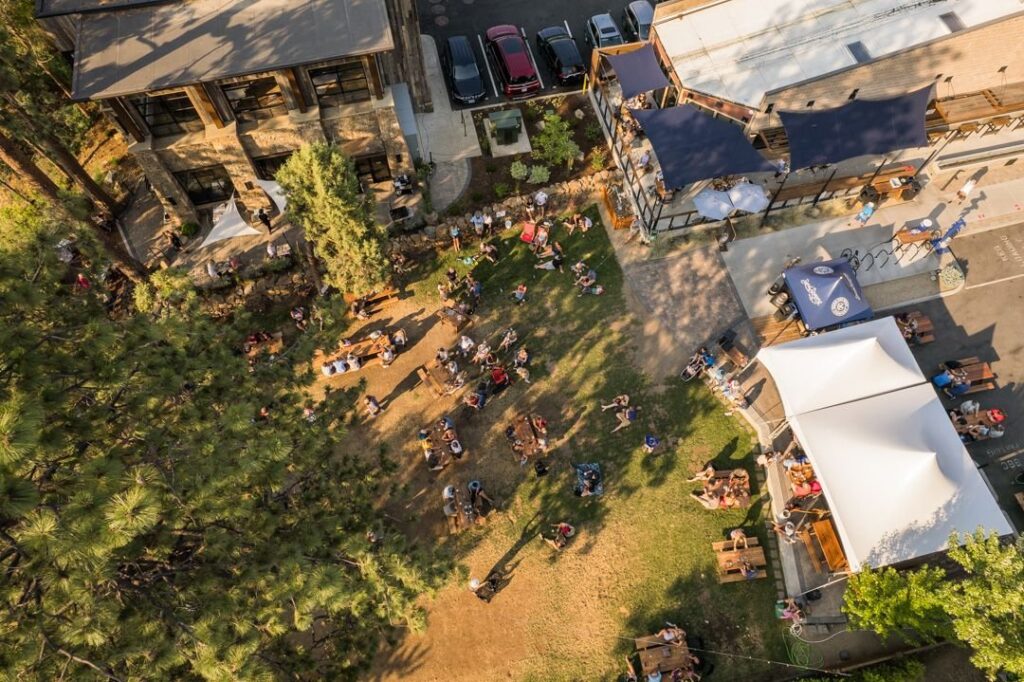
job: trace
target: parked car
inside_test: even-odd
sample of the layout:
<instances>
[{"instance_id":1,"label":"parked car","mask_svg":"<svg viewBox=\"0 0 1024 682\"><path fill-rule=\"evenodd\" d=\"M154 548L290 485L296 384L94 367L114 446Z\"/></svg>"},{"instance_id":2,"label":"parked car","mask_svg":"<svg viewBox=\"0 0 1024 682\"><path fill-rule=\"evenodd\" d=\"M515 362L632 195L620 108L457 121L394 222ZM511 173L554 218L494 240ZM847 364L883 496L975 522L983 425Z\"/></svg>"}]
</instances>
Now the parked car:
<instances>
[{"instance_id":1,"label":"parked car","mask_svg":"<svg viewBox=\"0 0 1024 682\"><path fill-rule=\"evenodd\" d=\"M632 41L644 41L648 39L654 16L654 10L651 4L646 0L634 0L628 4L622 15L622 25L624 34Z\"/></svg>"},{"instance_id":2,"label":"parked car","mask_svg":"<svg viewBox=\"0 0 1024 682\"><path fill-rule=\"evenodd\" d=\"M624 41L620 32L612 17L609 13L605 13L592 16L587 23L585 37L587 42L595 47L600 48L623 44Z\"/></svg>"},{"instance_id":3,"label":"parked car","mask_svg":"<svg viewBox=\"0 0 1024 682\"><path fill-rule=\"evenodd\" d=\"M581 82L586 72L582 57L575 42L567 30L561 26L553 26L539 30L536 37L538 49L560 84L565 85Z\"/></svg>"},{"instance_id":4,"label":"parked car","mask_svg":"<svg viewBox=\"0 0 1024 682\"><path fill-rule=\"evenodd\" d=\"M498 25L486 30L487 47L494 60L503 92L510 98L524 97L541 89L541 85L532 61L528 53L526 44L514 25Z\"/></svg>"},{"instance_id":5,"label":"parked car","mask_svg":"<svg viewBox=\"0 0 1024 682\"><path fill-rule=\"evenodd\" d=\"M486 87L473 50L472 45L467 36L450 36L443 45L440 57L445 76L448 81L452 98L458 102L468 104L473 104L485 98L486 94Z\"/></svg>"}]
</instances>

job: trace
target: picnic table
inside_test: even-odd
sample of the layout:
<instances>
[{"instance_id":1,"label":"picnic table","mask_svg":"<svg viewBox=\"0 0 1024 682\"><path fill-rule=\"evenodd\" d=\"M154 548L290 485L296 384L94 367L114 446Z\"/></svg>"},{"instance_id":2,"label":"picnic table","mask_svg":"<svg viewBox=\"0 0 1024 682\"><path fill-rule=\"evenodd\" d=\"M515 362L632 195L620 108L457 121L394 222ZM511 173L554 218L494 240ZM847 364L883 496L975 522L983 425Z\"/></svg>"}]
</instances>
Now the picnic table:
<instances>
[{"instance_id":1,"label":"picnic table","mask_svg":"<svg viewBox=\"0 0 1024 682\"><path fill-rule=\"evenodd\" d=\"M849 566L831 518L810 523L831 573L836 573L849 571Z\"/></svg>"},{"instance_id":2,"label":"picnic table","mask_svg":"<svg viewBox=\"0 0 1024 682\"><path fill-rule=\"evenodd\" d=\"M970 385L969 389L962 395L976 393L996 388L997 375L993 372L989 363L981 361L978 357L972 356L958 360L959 370L963 373ZM943 371L947 368L943 363L939 368Z\"/></svg>"},{"instance_id":3,"label":"picnic table","mask_svg":"<svg viewBox=\"0 0 1024 682\"><path fill-rule=\"evenodd\" d=\"M368 314L374 314L390 304L398 300L398 290L392 286L388 286L381 290L372 292L363 296L357 296L350 293L344 294L343 299L348 305L359 299L363 299L365 303L365 309Z\"/></svg>"},{"instance_id":4,"label":"picnic table","mask_svg":"<svg viewBox=\"0 0 1024 682\"><path fill-rule=\"evenodd\" d=\"M472 320L466 315L454 309L445 307L437 311L436 315L440 320L442 324L449 326L457 333L471 324Z\"/></svg>"},{"instance_id":5,"label":"picnic table","mask_svg":"<svg viewBox=\"0 0 1024 682\"><path fill-rule=\"evenodd\" d=\"M451 377L448 371L436 358L419 367L416 371L418 376L421 380L436 397L442 397L449 394L447 385Z\"/></svg>"},{"instance_id":6,"label":"picnic table","mask_svg":"<svg viewBox=\"0 0 1024 682\"><path fill-rule=\"evenodd\" d=\"M741 582L747 580L742 571L743 562L745 561L752 565L757 571L756 579L767 578L767 573L765 569L767 563L763 548L759 544L758 538L747 538L748 545L746 549L733 549L733 541L721 541L712 543L712 548L715 552L718 568L718 576L720 583Z\"/></svg>"},{"instance_id":7,"label":"picnic table","mask_svg":"<svg viewBox=\"0 0 1024 682\"><path fill-rule=\"evenodd\" d=\"M733 481L731 485L731 491L736 498L738 508L746 508L750 506L751 502L750 477L746 471L742 470L746 476L737 476ZM708 495L716 497L723 495L730 487L730 480L733 476L733 472L716 472L714 476L708 483Z\"/></svg>"},{"instance_id":8,"label":"picnic table","mask_svg":"<svg viewBox=\"0 0 1024 682\"><path fill-rule=\"evenodd\" d=\"M545 448L541 443L537 433L533 426L529 415L524 413L517 416L512 423L512 427L515 440L521 447L516 451L523 460L543 454Z\"/></svg>"},{"instance_id":9,"label":"picnic table","mask_svg":"<svg viewBox=\"0 0 1024 682\"><path fill-rule=\"evenodd\" d=\"M341 341L334 350L318 350L314 353L313 362L313 371L318 371L324 362L329 361L352 354L359 357L363 366L379 360L379 354L390 345L389 335L383 331L377 336L369 336L345 346Z\"/></svg>"},{"instance_id":10,"label":"picnic table","mask_svg":"<svg viewBox=\"0 0 1024 682\"><path fill-rule=\"evenodd\" d=\"M690 652L685 642L666 644L662 639L660 645L639 649L639 655L642 672L646 675L656 671L667 672L680 668L688 671L691 667ZM652 638L642 638L646 640Z\"/></svg>"},{"instance_id":11,"label":"picnic table","mask_svg":"<svg viewBox=\"0 0 1024 682\"><path fill-rule=\"evenodd\" d=\"M278 354L282 351L284 346L283 339L283 333L279 331L271 334L271 338L265 341L261 341L250 345L249 349L246 354L248 358L254 358L263 353L273 356Z\"/></svg>"},{"instance_id":12,"label":"picnic table","mask_svg":"<svg viewBox=\"0 0 1024 682\"><path fill-rule=\"evenodd\" d=\"M930 318L919 311L909 311L906 315L912 321L917 344L922 345L935 341L934 330L934 325ZM902 333L904 326L897 319L897 323Z\"/></svg>"}]
</instances>

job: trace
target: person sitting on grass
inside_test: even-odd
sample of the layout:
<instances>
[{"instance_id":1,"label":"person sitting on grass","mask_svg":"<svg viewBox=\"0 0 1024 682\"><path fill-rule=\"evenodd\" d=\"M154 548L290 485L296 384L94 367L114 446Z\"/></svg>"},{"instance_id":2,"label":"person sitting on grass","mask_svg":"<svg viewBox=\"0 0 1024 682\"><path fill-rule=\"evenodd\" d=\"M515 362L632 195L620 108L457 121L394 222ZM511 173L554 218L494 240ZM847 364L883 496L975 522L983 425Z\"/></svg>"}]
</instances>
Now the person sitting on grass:
<instances>
[{"instance_id":1,"label":"person sitting on grass","mask_svg":"<svg viewBox=\"0 0 1024 682\"><path fill-rule=\"evenodd\" d=\"M661 440L653 434L647 434L644 439L643 450L646 454L654 454L661 444Z\"/></svg>"},{"instance_id":2,"label":"person sitting on grass","mask_svg":"<svg viewBox=\"0 0 1024 682\"><path fill-rule=\"evenodd\" d=\"M475 341L466 335L462 335L459 340L458 345L458 350L463 357L468 357L475 347Z\"/></svg>"},{"instance_id":3,"label":"person sitting on grass","mask_svg":"<svg viewBox=\"0 0 1024 682\"><path fill-rule=\"evenodd\" d=\"M528 367L530 360L530 354L528 350L525 346L521 346L517 352L514 359L514 366L518 368L521 367Z\"/></svg>"},{"instance_id":4,"label":"person sitting on grass","mask_svg":"<svg viewBox=\"0 0 1024 682\"><path fill-rule=\"evenodd\" d=\"M588 268L586 273L576 279L574 284L582 289L593 287L597 279L597 274L595 270L591 268Z\"/></svg>"},{"instance_id":5,"label":"person sitting on grass","mask_svg":"<svg viewBox=\"0 0 1024 682\"><path fill-rule=\"evenodd\" d=\"M610 433L614 433L629 426L638 419L639 415L640 407L636 406L630 406L616 413L619 424Z\"/></svg>"},{"instance_id":6,"label":"person sitting on grass","mask_svg":"<svg viewBox=\"0 0 1024 682\"><path fill-rule=\"evenodd\" d=\"M615 409L619 410L628 406L630 398L628 394L621 394L616 396L610 404L601 406L602 411L605 411L609 409Z\"/></svg>"},{"instance_id":7,"label":"person sitting on grass","mask_svg":"<svg viewBox=\"0 0 1024 682\"><path fill-rule=\"evenodd\" d=\"M552 241L547 247L541 250L536 254L539 259L551 258L551 257L563 255L563 249L558 241Z\"/></svg>"},{"instance_id":8,"label":"person sitting on grass","mask_svg":"<svg viewBox=\"0 0 1024 682\"><path fill-rule=\"evenodd\" d=\"M477 480L471 480L467 485L470 503L477 514L483 516L484 508L484 503L486 500L491 509L498 509L498 505L485 491L481 481Z\"/></svg>"},{"instance_id":9,"label":"person sitting on grass","mask_svg":"<svg viewBox=\"0 0 1024 682\"><path fill-rule=\"evenodd\" d=\"M491 264L496 264L499 256L497 247L492 242L480 242L480 258L488 260Z\"/></svg>"},{"instance_id":10,"label":"person sitting on grass","mask_svg":"<svg viewBox=\"0 0 1024 682\"><path fill-rule=\"evenodd\" d=\"M574 283L583 277L587 271L588 267L586 263L582 260L578 261L572 266L571 271L574 277Z\"/></svg>"},{"instance_id":11,"label":"person sitting on grass","mask_svg":"<svg viewBox=\"0 0 1024 682\"><path fill-rule=\"evenodd\" d=\"M382 408L378 400L373 395L367 395L364 399L364 405L366 409L368 417L371 419L376 417L382 412Z\"/></svg>"},{"instance_id":12,"label":"person sitting on grass","mask_svg":"<svg viewBox=\"0 0 1024 682\"><path fill-rule=\"evenodd\" d=\"M466 396L464 400L466 405L475 409L480 410L484 408L486 404L487 396L486 384L481 383L477 385L476 390L471 394Z\"/></svg>"},{"instance_id":13,"label":"person sitting on grass","mask_svg":"<svg viewBox=\"0 0 1024 682\"><path fill-rule=\"evenodd\" d=\"M510 349L513 344L518 340L518 335L514 328L509 327L503 335L498 347L498 352L504 352Z\"/></svg>"},{"instance_id":14,"label":"person sitting on grass","mask_svg":"<svg viewBox=\"0 0 1024 682\"><path fill-rule=\"evenodd\" d=\"M509 376L504 368L500 366L495 366L491 371L490 375L493 386L492 391L492 395L496 395L510 385L511 381Z\"/></svg>"},{"instance_id":15,"label":"person sitting on grass","mask_svg":"<svg viewBox=\"0 0 1024 682\"><path fill-rule=\"evenodd\" d=\"M484 362L491 350L489 345L482 341L476 348L475 353L471 359L471 363L474 364L479 365Z\"/></svg>"},{"instance_id":16,"label":"person sitting on grass","mask_svg":"<svg viewBox=\"0 0 1024 682\"><path fill-rule=\"evenodd\" d=\"M544 540L555 549L560 551L565 548L568 543L568 539L575 534L575 530L573 526L565 522L558 522L560 523L550 526L554 532L552 538L547 538L542 536Z\"/></svg>"},{"instance_id":17,"label":"person sitting on grass","mask_svg":"<svg viewBox=\"0 0 1024 682\"><path fill-rule=\"evenodd\" d=\"M520 283L513 292L512 297L516 304L519 305L526 303L527 291L527 287L524 283Z\"/></svg>"},{"instance_id":18,"label":"person sitting on grass","mask_svg":"<svg viewBox=\"0 0 1024 682\"><path fill-rule=\"evenodd\" d=\"M725 509L735 505L731 504L725 494L719 495L715 495L709 489L700 494L694 492L689 495L701 504L706 509L710 510Z\"/></svg>"},{"instance_id":19,"label":"person sitting on grass","mask_svg":"<svg viewBox=\"0 0 1024 682\"><path fill-rule=\"evenodd\" d=\"M689 482L695 482L699 481L706 482L710 481L716 476L716 471L712 463L709 462L703 470L697 473L692 477L686 480Z\"/></svg>"}]
</instances>

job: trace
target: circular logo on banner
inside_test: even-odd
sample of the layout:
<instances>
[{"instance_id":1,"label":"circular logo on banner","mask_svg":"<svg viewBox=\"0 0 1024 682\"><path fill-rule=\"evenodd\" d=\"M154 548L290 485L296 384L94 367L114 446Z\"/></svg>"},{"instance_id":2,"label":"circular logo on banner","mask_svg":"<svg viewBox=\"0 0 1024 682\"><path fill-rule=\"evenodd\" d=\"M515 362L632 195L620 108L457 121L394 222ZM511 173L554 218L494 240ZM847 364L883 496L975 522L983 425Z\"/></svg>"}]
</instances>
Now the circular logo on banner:
<instances>
[{"instance_id":1,"label":"circular logo on banner","mask_svg":"<svg viewBox=\"0 0 1024 682\"><path fill-rule=\"evenodd\" d=\"M837 317L841 317L848 313L850 309L850 305L848 299L844 297L838 297L832 301L830 305L830 309L833 315Z\"/></svg>"},{"instance_id":2,"label":"circular logo on banner","mask_svg":"<svg viewBox=\"0 0 1024 682\"><path fill-rule=\"evenodd\" d=\"M817 266L813 268L813 273L820 275L828 275L834 273L834 269L828 266Z\"/></svg>"}]
</instances>

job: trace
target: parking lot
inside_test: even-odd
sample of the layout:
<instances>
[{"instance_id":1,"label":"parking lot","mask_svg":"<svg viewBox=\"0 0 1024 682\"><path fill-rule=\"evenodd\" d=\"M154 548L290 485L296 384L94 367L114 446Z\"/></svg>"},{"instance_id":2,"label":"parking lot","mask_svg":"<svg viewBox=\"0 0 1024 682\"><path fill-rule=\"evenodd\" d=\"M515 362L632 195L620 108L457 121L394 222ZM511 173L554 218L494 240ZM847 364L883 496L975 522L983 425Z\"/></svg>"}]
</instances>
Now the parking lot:
<instances>
[{"instance_id":1,"label":"parking lot","mask_svg":"<svg viewBox=\"0 0 1024 682\"><path fill-rule=\"evenodd\" d=\"M535 39L537 31L545 27L562 25L568 29L588 66L591 49L584 39L586 21L595 14L610 12L622 31L621 16L629 0L618 0L612 3L604 0L418 0L422 31L436 39L439 50L449 36L464 35L469 38L482 70L488 94L483 104L492 104L506 100L496 79L495 65L484 57L484 34L488 28L502 24L516 25L526 38L543 87L535 96L568 90L556 86L554 76L546 65L538 52Z\"/></svg>"}]
</instances>

